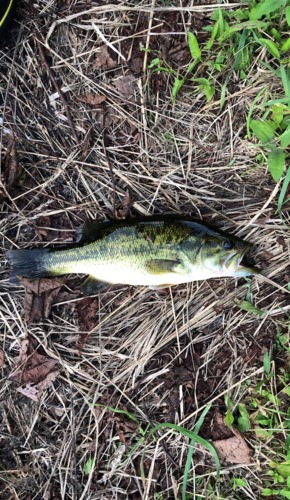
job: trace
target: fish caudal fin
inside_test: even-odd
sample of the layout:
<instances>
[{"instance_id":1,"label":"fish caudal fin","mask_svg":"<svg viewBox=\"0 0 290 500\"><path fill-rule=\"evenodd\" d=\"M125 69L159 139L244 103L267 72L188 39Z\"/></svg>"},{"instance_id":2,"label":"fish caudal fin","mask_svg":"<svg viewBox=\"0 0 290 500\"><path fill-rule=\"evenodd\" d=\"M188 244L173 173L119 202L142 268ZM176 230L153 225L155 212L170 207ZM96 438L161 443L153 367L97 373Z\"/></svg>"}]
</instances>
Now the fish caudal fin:
<instances>
[{"instance_id":1,"label":"fish caudal fin","mask_svg":"<svg viewBox=\"0 0 290 500\"><path fill-rule=\"evenodd\" d=\"M34 249L30 250L6 250L5 253L8 260L10 264L10 281L14 283L19 282L18 277L21 276L34 279L37 278L48 276L49 272L45 265L45 257L48 253L50 249Z\"/></svg>"}]
</instances>

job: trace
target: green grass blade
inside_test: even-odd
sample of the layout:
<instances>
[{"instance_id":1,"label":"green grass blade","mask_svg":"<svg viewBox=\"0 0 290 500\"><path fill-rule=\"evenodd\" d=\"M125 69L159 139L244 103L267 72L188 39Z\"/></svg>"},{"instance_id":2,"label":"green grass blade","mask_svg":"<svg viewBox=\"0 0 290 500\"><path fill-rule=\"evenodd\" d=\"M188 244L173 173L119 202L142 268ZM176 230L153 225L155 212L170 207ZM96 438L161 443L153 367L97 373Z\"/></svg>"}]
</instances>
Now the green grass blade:
<instances>
[{"instance_id":1,"label":"green grass blade","mask_svg":"<svg viewBox=\"0 0 290 500\"><path fill-rule=\"evenodd\" d=\"M194 446L195 442L194 438L190 442L190 446L187 457L186 462L184 469L184 474L182 488L182 500L186 500L186 494L188 479L188 477L191 466L192 457L195 450ZM197 435L199 433L201 425L203 424L204 420L205 417L211 407L211 404L204 409L198 420L196 424L193 433L194 431Z\"/></svg>"},{"instance_id":2,"label":"green grass blade","mask_svg":"<svg viewBox=\"0 0 290 500\"><path fill-rule=\"evenodd\" d=\"M285 196L287 192L290 181L290 167L288 167L286 175L283 182L278 200L277 207L277 211L280 212L283 204L284 202Z\"/></svg>"},{"instance_id":3,"label":"green grass blade","mask_svg":"<svg viewBox=\"0 0 290 500\"><path fill-rule=\"evenodd\" d=\"M154 428L150 431L150 435L154 434L158 430L162 428L172 429L181 434L200 444L210 451L214 459L216 467L217 479L218 481L220 477L220 463L219 458L215 449L208 441L202 438L197 434L192 431L190 431L183 427L172 423L160 423Z\"/></svg>"},{"instance_id":4,"label":"green grass blade","mask_svg":"<svg viewBox=\"0 0 290 500\"><path fill-rule=\"evenodd\" d=\"M290 99L290 82L289 73L288 73L283 65L281 65L280 68L280 72L284 90L286 97Z\"/></svg>"}]
</instances>

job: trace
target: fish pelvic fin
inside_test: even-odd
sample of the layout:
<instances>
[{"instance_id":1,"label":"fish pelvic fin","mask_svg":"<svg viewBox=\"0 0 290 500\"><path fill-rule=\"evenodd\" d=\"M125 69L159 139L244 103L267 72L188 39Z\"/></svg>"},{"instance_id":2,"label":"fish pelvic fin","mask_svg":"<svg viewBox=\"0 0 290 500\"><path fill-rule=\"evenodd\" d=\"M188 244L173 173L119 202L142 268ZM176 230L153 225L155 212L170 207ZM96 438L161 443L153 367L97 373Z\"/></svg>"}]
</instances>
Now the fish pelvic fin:
<instances>
[{"instance_id":1,"label":"fish pelvic fin","mask_svg":"<svg viewBox=\"0 0 290 500\"><path fill-rule=\"evenodd\" d=\"M10 265L10 273L9 278L12 283L18 283L19 281L18 277L21 276L33 279L44 277L50 275L49 271L46 267L45 258L49 251L50 250L45 248L43 249L21 250L6 250L5 253Z\"/></svg>"},{"instance_id":2,"label":"fish pelvic fin","mask_svg":"<svg viewBox=\"0 0 290 500\"><path fill-rule=\"evenodd\" d=\"M89 276L84 282L82 285L82 290L83 294L88 296L91 295L101 292L110 286L110 283L101 281L96 278L92 276Z\"/></svg>"}]
</instances>

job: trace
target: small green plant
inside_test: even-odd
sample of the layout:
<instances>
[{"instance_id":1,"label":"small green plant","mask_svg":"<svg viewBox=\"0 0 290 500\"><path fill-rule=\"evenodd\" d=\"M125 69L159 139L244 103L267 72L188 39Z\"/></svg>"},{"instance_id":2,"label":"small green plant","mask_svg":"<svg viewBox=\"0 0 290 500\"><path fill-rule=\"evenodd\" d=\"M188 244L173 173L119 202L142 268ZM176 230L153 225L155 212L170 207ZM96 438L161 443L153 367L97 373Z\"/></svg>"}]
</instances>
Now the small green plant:
<instances>
[{"instance_id":1,"label":"small green plant","mask_svg":"<svg viewBox=\"0 0 290 500\"><path fill-rule=\"evenodd\" d=\"M226 395L225 402L228 409L225 416L225 420L229 428L237 427L241 433L250 432L254 442L258 439L259 447L263 447L263 442L267 443L268 461L263 467L261 497L284 498L290 498L290 414L289 405L286 400L290 397L290 375L289 370L282 366L276 374L275 367L270 358L269 352L265 351L263 361L264 373L259 381L255 385L251 384L248 388L248 393L242 402L235 406L232 400ZM276 347L280 352L280 356L287 356L290 351L289 321L277 325L277 336ZM233 489L245 486L240 479L233 477Z\"/></svg>"}]
</instances>

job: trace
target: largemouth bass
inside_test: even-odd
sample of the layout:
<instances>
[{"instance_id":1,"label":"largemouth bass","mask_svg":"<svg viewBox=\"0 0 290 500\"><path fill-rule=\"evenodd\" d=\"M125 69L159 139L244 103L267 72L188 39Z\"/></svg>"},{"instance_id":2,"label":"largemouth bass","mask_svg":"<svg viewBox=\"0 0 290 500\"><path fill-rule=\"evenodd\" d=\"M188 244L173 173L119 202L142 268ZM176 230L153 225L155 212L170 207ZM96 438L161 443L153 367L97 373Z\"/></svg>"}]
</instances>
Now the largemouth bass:
<instances>
[{"instance_id":1,"label":"largemouth bass","mask_svg":"<svg viewBox=\"0 0 290 500\"><path fill-rule=\"evenodd\" d=\"M14 279L18 276L24 276L32 279L36 278L74 273L90 275L84 286L84 293L90 294L102 289L104 285L115 284L143 285L158 288L199 280L221 277L238 277L258 274L258 270L247 265L243 260L251 245L233 236L229 236L221 231L209 227L188 217L167 216L146 218L127 221L88 222L84 225L81 236L77 244L69 248L58 250L53 249L9 250L6 253L11 265L11 278Z\"/></svg>"}]
</instances>

